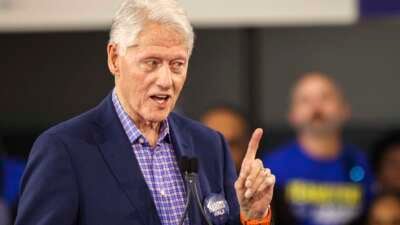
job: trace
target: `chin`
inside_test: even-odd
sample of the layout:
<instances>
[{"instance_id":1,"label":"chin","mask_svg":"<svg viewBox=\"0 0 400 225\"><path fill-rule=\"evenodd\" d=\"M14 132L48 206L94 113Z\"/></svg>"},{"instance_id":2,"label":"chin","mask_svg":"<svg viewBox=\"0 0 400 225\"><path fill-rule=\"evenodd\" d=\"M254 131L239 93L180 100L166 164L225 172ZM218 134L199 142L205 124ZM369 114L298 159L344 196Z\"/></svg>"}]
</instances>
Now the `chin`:
<instances>
[{"instance_id":1,"label":"chin","mask_svg":"<svg viewBox=\"0 0 400 225\"><path fill-rule=\"evenodd\" d=\"M144 117L146 121L157 122L161 122L165 120L166 120L170 113L171 112L154 112L152 113L148 113L147 116Z\"/></svg>"}]
</instances>

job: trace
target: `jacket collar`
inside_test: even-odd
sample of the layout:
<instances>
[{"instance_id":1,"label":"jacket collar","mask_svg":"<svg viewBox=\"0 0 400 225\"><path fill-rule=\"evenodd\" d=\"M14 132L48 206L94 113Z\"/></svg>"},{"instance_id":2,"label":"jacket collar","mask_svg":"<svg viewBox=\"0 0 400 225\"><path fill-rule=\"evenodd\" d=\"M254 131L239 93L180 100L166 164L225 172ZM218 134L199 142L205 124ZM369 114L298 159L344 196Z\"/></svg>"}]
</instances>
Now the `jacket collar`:
<instances>
[{"instance_id":1,"label":"jacket collar","mask_svg":"<svg viewBox=\"0 0 400 225\"><path fill-rule=\"evenodd\" d=\"M112 102L111 95L110 93L97 108L98 114L96 122L99 128L95 136L99 146L100 151L114 176L125 193L131 204L136 211L138 216L143 224L148 224L161 225L159 217L149 189L146 183L136 158L132 152L131 144L119 120Z\"/></svg>"}]
</instances>

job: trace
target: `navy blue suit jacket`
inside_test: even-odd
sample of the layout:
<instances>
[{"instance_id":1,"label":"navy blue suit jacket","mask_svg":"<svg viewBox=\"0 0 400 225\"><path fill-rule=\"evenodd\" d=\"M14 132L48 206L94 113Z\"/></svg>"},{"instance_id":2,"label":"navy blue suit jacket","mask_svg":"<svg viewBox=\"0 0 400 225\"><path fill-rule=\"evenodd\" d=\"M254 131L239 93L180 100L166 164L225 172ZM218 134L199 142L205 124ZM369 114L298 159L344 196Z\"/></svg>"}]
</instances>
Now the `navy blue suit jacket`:
<instances>
[{"instance_id":1,"label":"navy blue suit jacket","mask_svg":"<svg viewBox=\"0 0 400 225\"><path fill-rule=\"evenodd\" d=\"M137 160L132 152L131 146L115 111L110 94L97 107L77 117L62 123L44 132L36 141L32 149L22 180L20 201L15 225L161 225L151 194L142 174ZM199 185L201 198L205 198L211 193L223 193L230 207L229 225L239 224L239 208L234 188L236 173L225 141L222 135L205 127L198 123L171 112L168 118L171 130L172 142L178 159L182 156L198 157L199 163ZM192 225L205 224L200 215L199 211L192 207L188 214Z\"/></svg>"}]
</instances>

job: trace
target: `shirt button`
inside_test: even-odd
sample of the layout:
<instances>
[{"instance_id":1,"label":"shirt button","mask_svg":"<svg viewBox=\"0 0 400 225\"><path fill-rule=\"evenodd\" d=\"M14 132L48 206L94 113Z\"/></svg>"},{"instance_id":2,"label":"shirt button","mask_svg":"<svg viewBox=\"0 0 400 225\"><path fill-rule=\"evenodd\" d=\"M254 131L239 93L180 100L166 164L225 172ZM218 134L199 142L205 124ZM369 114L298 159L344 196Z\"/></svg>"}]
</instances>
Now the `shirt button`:
<instances>
[{"instance_id":1,"label":"shirt button","mask_svg":"<svg viewBox=\"0 0 400 225\"><path fill-rule=\"evenodd\" d=\"M162 189L160 191L161 196L165 197L166 195L165 191L166 190Z\"/></svg>"},{"instance_id":2,"label":"shirt button","mask_svg":"<svg viewBox=\"0 0 400 225\"><path fill-rule=\"evenodd\" d=\"M144 144L144 140L141 136L141 138L139 138L139 142L140 144Z\"/></svg>"}]
</instances>

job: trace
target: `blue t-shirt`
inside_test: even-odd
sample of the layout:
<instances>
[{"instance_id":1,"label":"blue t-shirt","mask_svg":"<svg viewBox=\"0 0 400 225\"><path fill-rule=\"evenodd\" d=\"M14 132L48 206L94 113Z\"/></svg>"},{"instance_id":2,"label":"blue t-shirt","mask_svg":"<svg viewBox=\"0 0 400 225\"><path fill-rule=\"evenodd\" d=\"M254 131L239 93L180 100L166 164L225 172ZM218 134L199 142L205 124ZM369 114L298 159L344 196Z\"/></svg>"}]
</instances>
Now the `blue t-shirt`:
<instances>
[{"instance_id":1,"label":"blue t-shirt","mask_svg":"<svg viewBox=\"0 0 400 225\"><path fill-rule=\"evenodd\" d=\"M265 166L271 169L276 178L276 186L277 190L282 192L292 214L296 220L296 225L342 225L347 223L356 218L360 214L371 199L372 175L365 156L361 151L354 146L346 144L336 159L328 160L317 160L308 155L296 141L294 141L278 149L272 153L264 155L263 160ZM280 221L276 221L278 225Z\"/></svg>"}]
</instances>

